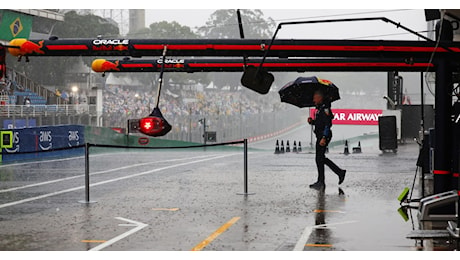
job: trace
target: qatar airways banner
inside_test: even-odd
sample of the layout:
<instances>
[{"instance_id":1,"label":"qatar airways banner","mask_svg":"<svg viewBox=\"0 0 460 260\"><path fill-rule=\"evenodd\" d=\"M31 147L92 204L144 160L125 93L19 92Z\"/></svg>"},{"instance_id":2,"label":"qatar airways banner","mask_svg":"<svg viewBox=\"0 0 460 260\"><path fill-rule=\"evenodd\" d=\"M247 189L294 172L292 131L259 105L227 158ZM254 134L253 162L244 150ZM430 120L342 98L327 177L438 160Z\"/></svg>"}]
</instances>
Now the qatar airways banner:
<instances>
[{"instance_id":1,"label":"qatar airways banner","mask_svg":"<svg viewBox=\"0 0 460 260\"><path fill-rule=\"evenodd\" d=\"M352 109L332 109L333 115L334 115L333 124L344 125L378 125L378 117L382 116L383 110L374 110ZM315 116L316 109L310 109L310 117L314 118Z\"/></svg>"}]
</instances>

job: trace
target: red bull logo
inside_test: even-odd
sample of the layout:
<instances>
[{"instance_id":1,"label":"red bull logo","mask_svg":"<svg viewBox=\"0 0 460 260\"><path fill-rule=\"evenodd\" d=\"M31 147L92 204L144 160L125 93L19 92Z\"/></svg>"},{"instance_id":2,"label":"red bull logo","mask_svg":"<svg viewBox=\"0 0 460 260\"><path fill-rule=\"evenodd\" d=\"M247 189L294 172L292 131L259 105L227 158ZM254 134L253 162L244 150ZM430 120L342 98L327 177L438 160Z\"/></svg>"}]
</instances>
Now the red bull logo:
<instances>
[{"instance_id":1,"label":"red bull logo","mask_svg":"<svg viewBox=\"0 0 460 260\"><path fill-rule=\"evenodd\" d=\"M93 61L92 66L93 71L98 72L105 72L116 71L120 71L119 66L119 61L112 62L104 59L97 59Z\"/></svg>"},{"instance_id":2,"label":"red bull logo","mask_svg":"<svg viewBox=\"0 0 460 260\"><path fill-rule=\"evenodd\" d=\"M11 46L15 46L20 48L8 48L9 53L14 56L26 56L32 54L44 54L46 53L42 50L43 46L44 40L42 40L37 43L32 42L26 39L18 38L19 39L14 39L8 44Z\"/></svg>"},{"instance_id":3,"label":"red bull logo","mask_svg":"<svg viewBox=\"0 0 460 260\"><path fill-rule=\"evenodd\" d=\"M330 85L332 82L328 80L324 79L322 79L318 78L318 82L325 85Z\"/></svg>"}]
</instances>

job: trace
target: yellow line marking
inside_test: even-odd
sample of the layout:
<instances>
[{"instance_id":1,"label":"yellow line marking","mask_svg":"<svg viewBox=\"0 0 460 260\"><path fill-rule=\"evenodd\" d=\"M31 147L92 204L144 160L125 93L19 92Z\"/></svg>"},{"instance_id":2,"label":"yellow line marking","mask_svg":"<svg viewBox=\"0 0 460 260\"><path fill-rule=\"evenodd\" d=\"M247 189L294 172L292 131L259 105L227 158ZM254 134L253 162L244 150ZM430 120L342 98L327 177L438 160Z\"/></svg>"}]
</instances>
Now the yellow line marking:
<instances>
[{"instance_id":1,"label":"yellow line marking","mask_svg":"<svg viewBox=\"0 0 460 260\"><path fill-rule=\"evenodd\" d=\"M344 213L343 211L331 210L323 210L317 209L312 212L317 213Z\"/></svg>"},{"instance_id":2,"label":"yellow line marking","mask_svg":"<svg viewBox=\"0 0 460 260\"><path fill-rule=\"evenodd\" d=\"M233 217L232 219L223 225L219 228L212 234L207 238L194 247L191 251L199 251L201 250L209 244L215 239L229 228L234 224L241 218L239 217Z\"/></svg>"},{"instance_id":3,"label":"yellow line marking","mask_svg":"<svg viewBox=\"0 0 460 260\"><path fill-rule=\"evenodd\" d=\"M181 209L177 208L152 208L152 210L159 211L177 211Z\"/></svg>"},{"instance_id":4,"label":"yellow line marking","mask_svg":"<svg viewBox=\"0 0 460 260\"><path fill-rule=\"evenodd\" d=\"M311 247L332 247L332 245L330 244L307 244L304 246Z\"/></svg>"},{"instance_id":5,"label":"yellow line marking","mask_svg":"<svg viewBox=\"0 0 460 260\"><path fill-rule=\"evenodd\" d=\"M104 243L108 241L105 240L81 240L82 243Z\"/></svg>"}]
</instances>

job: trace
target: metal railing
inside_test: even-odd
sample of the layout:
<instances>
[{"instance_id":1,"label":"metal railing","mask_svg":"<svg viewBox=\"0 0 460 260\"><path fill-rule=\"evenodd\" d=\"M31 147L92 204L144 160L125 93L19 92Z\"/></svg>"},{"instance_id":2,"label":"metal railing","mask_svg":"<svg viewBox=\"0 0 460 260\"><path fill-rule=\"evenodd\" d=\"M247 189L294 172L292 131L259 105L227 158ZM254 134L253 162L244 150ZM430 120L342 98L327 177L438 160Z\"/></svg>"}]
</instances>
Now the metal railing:
<instances>
[{"instance_id":1,"label":"metal railing","mask_svg":"<svg viewBox=\"0 0 460 260\"><path fill-rule=\"evenodd\" d=\"M47 101L51 99L48 98L55 98L53 103L59 104L63 104L66 102L62 98L58 96L53 92L27 77L25 74L7 68L7 75L12 73L9 73L11 70L13 75L14 73L14 78L8 80L11 80L15 82L15 83L20 89L25 90L29 90L46 99Z\"/></svg>"},{"instance_id":2,"label":"metal railing","mask_svg":"<svg viewBox=\"0 0 460 260\"><path fill-rule=\"evenodd\" d=\"M78 104L74 105L70 105L66 104L67 105L0 105L0 116L9 118L12 117L25 117L48 116L59 116L66 115L64 116L75 115L86 115L95 116L97 112L96 111L96 105Z\"/></svg>"}]
</instances>

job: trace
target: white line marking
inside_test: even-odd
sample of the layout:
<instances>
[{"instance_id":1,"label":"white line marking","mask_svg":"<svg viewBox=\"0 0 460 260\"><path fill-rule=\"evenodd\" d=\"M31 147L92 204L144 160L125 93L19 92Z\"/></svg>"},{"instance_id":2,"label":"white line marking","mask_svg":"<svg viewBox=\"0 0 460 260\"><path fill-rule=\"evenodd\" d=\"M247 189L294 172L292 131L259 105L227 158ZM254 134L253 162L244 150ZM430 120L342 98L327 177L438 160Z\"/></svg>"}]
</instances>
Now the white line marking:
<instances>
[{"instance_id":1,"label":"white line marking","mask_svg":"<svg viewBox=\"0 0 460 260\"><path fill-rule=\"evenodd\" d=\"M33 161L29 162L20 163L6 164L0 165L0 168L2 168L14 166L18 166L31 164L46 163L56 162L72 160L77 159L84 159L84 156L75 156L77 157L72 157L60 159L42 160ZM104 153L106 154L101 154L91 155L91 157L98 157L103 156L112 155L114 154L108 153Z\"/></svg>"},{"instance_id":2,"label":"white line marking","mask_svg":"<svg viewBox=\"0 0 460 260\"><path fill-rule=\"evenodd\" d=\"M116 219L132 223L129 225L136 226L135 228L128 231L99 245L89 250L90 251L99 251L123 239L131 235L148 226L149 225L139 222L120 217L116 217Z\"/></svg>"},{"instance_id":3,"label":"white line marking","mask_svg":"<svg viewBox=\"0 0 460 260\"><path fill-rule=\"evenodd\" d=\"M65 161L77 159L81 159L85 157L83 156L77 156L79 157L74 157L62 159L46 160L41 160L32 162L18 163L10 164L6 164L0 165L0 168L2 168L14 166L18 166L31 164L44 163L49 163L54 162Z\"/></svg>"},{"instance_id":4,"label":"white line marking","mask_svg":"<svg viewBox=\"0 0 460 260\"><path fill-rule=\"evenodd\" d=\"M145 163L136 164L127 166L120 167L102 171L91 173L90 172L90 176L117 171L146 165L153 164L168 162L178 161L192 159L202 158L208 156L196 156L196 157L173 159L160 161ZM39 186L65 181L82 177L86 176L83 174L81 175L73 176L49 181L32 184L16 187L0 190L0 193L10 192L12 191L29 188Z\"/></svg>"},{"instance_id":5,"label":"white line marking","mask_svg":"<svg viewBox=\"0 0 460 260\"><path fill-rule=\"evenodd\" d=\"M201 162L233 156L240 153L236 153L232 154L220 156L215 156L210 158L183 163L167 166L131 175L121 177L100 182L96 183L90 185L90 187L98 186L100 185L109 183L140 176L145 175L164 170L173 168L187 165ZM80 186L78 187L72 188L55 192L42 195L35 197L29 198L0 205L0 208L5 208L11 206L17 205L36 200L53 196L62 194L79 190L85 188L85 186Z\"/></svg>"},{"instance_id":6,"label":"white line marking","mask_svg":"<svg viewBox=\"0 0 460 260\"><path fill-rule=\"evenodd\" d=\"M313 229L320 228L326 228L332 226L347 224L351 223L355 223L358 221L348 221L344 222L329 224L323 224L312 226L307 226L304 230L301 236L295 246L293 250L294 251L302 251L305 247L305 245L311 233L312 233Z\"/></svg>"}]
</instances>

